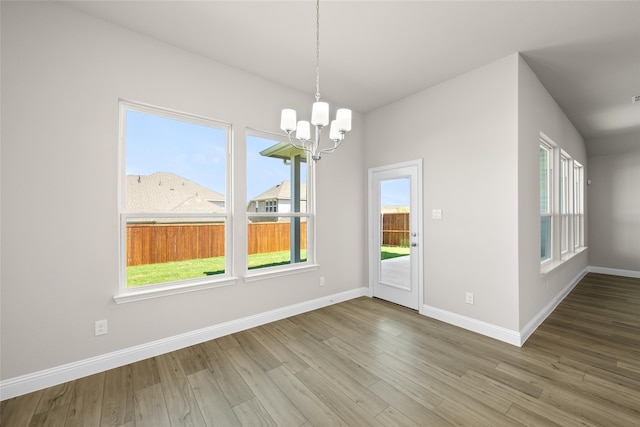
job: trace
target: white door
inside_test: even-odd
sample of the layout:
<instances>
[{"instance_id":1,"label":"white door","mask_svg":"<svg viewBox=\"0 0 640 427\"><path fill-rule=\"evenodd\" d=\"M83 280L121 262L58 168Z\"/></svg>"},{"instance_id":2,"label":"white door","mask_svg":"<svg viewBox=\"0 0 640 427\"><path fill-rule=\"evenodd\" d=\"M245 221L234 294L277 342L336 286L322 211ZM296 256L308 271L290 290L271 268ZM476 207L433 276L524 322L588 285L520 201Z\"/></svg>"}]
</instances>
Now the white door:
<instances>
[{"instance_id":1,"label":"white door","mask_svg":"<svg viewBox=\"0 0 640 427\"><path fill-rule=\"evenodd\" d=\"M422 160L408 162L370 169L369 174L369 246L370 284L372 296L386 300L418 311L423 297L422 280Z\"/></svg>"}]
</instances>

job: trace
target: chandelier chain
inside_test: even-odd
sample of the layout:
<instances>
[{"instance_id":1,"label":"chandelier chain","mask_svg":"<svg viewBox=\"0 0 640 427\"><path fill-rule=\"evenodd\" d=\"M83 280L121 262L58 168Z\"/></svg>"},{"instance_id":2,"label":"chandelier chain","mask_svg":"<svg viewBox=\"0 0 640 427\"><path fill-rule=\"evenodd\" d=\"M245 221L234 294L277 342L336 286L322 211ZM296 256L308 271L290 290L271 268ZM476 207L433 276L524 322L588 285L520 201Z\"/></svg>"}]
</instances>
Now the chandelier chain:
<instances>
[{"instance_id":1,"label":"chandelier chain","mask_svg":"<svg viewBox=\"0 0 640 427\"><path fill-rule=\"evenodd\" d=\"M320 37L320 17L319 4L319 0L316 0L316 95L315 93L316 102L318 102L320 98Z\"/></svg>"}]
</instances>

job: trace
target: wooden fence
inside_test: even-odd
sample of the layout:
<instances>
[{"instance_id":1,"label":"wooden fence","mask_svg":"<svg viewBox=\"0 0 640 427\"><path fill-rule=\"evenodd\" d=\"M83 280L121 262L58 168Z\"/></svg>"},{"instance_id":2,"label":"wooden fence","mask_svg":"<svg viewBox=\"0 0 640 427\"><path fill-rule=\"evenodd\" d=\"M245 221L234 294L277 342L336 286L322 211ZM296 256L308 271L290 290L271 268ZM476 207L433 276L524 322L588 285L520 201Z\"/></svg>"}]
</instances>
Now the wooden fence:
<instances>
[{"instance_id":1,"label":"wooden fence","mask_svg":"<svg viewBox=\"0 0 640 427\"><path fill-rule=\"evenodd\" d=\"M410 231L409 214L407 211L406 213L388 213L382 214L382 245L387 246L409 247L409 235Z\"/></svg>"},{"instance_id":2,"label":"wooden fence","mask_svg":"<svg viewBox=\"0 0 640 427\"><path fill-rule=\"evenodd\" d=\"M224 224L217 223L213 224L127 224L127 265L130 266L223 256L225 252L224 243ZM248 224L248 254L264 253L288 250L290 246L290 223L265 222ZM387 213L382 215L382 245L405 247L409 247L409 213ZM306 221L300 223L300 235L301 249L306 249L307 233Z\"/></svg>"},{"instance_id":3,"label":"wooden fence","mask_svg":"<svg viewBox=\"0 0 640 427\"><path fill-rule=\"evenodd\" d=\"M264 222L266 223L252 223L248 224L248 254L264 253L289 250L291 246L290 243L290 235L291 227L290 223ZM300 221L300 249L306 249L307 236L307 232L306 222Z\"/></svg>"},{"instance_id":4,"label":"wooden fence","mask_svg":"<svg viewBox=\"0 0 640 427\"><path fill-rule=\"evenodd\" d=\"M127 224L127 266L170 262L223 256L225 252L224 243L224 224ZM248 227L248 240L249 254L283 251L290 249L290 223L251 223ZM306 250L306 222L301 222L300 231L301 248Z\"/></svg>"}]
</instances>

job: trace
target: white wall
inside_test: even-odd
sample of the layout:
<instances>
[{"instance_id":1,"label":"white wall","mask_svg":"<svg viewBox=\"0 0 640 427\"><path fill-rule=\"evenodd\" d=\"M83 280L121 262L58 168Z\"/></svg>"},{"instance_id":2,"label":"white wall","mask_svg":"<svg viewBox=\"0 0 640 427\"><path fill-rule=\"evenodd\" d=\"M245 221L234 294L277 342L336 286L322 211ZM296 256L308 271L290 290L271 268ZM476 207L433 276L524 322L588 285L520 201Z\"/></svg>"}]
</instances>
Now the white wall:
<instances>
[{"instance_id":1,"label":"white wall","mask_svg":"<svg viewBox=\"0 0 640 427\"><path fill-rule=\"evenodd\" d=\"M589 140L587 144L589 149L589 172L587 176L591 183L587 188L589 199L588 207L589 219L588 225L589 235L589 266L617 270L622 270L640 275L640 191L638 187L640 183L640 134L636 132L625 134L610 138ZM600 147L607 148L606 154L602 152Z\"/></svg>"},{"instance_id":2,"label":"white wall","mask_svg":"<svg viewBox=\"0 0 640 427\"><path fill-rule=\"evenodd\" d=\"M324 157L317 170L318 216L317 258L321 265L317 271L226 287L120 305L111 299L118 289L118 138L118 98L128 99L230 122L234 127L234 154L238 160L235 207L240 214L234 224L235 242L246 241L244 186L244 127L278 131L280 109L289 106L303 112L310 109L309 95L295 92L231 68L87 16L51 2L2 2L2 155L1 160L2 228L1 375L4 380L88 358L366 285L365 266L365 178L362 152L362 118L355 114L353 130L337 155ZM92 327L97 319L109 320L109 334L95 338ZM244 272L244 245L236 245L237 274ZM320 289L318 277L326 276L326 286Z\"/></svg>"},{"instance_id":3,"label":"white wall","mask_svg":"<svg viewBox=\"0 0 640 427\"><path fill-rule=\"evenodd\" d=\"M520 318L519 330L523 328L550 303L587 267L587 249L545 275L540 275L539 156L540 131L549 137L585 168L585 177L589 170L583 139L523 59L518 56L518 74L519 84L518 107L518 179L519 243L518 247ZM589 237L587 233L586 240L589 245Z\"/></svg>"},{"instance_id":4,"label":"white wall","mask_svg":"<svg viewBox=\"0 0 640 427\"><path fill-rule=\"evenodd\" d=\"M518 55L505 58L418 93L366 115L365 124L366 168L424 158L424 285L425 305L511 330L518 330L518 250L517 157L518 153L517 102L517 77ZM443 209L443 220L430 220L431 209ZM472 306L465 303L465 292L474 292L475 302Z\"/></svg>"},{"instance_id":5,"label":"white wall","mask_svg":"<svg viewBox=\"0 0 640 427\"><path fill-rule=\"evenodd\" d=\"M451 320L460 316L473 321L459 324L486 324L516 333L526 333L526 327L537 320L543 320L546 308L561 297L563 292L587 267L587 250L582 252L545 275L540 274L539 161L538 149L541 131L588 169L584 142L574 127L521 57L514 54L367 114L365 120L366 167L372 167L420 158L424 158L424 249L425 305L448 313ZM435 208L443 209L443 221L431 220L429 214ZM465 304L466 291L474 292L475 304Z\"/></svg>"}]
</instances>

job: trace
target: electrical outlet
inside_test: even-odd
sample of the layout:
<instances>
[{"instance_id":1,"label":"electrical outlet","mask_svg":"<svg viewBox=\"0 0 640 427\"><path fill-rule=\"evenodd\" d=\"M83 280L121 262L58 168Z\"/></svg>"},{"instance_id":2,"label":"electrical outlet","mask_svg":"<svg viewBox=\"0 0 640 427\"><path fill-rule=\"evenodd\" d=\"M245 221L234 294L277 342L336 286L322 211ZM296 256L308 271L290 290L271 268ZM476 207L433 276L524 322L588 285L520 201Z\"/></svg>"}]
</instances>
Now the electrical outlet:
<instances>
[{"instance_id":1,"label":"electrical outlet","mask_svg":"<svg viewBox=\"0 0 640 427\"><path fill-rule=\"evenodd\" d=\"M548 291L550 288L550 283L548 280L546 283L546 290Z\"/></svg>"},{"instance_id":2,"label":"electrical outlet","mask_svg":"<svg viewBox=\"0 0 640 427\"><path fill-rule=\"evenodd\" d=\"M470 292L467 292L466 295L466 303L469 304L474 304L474 294Z\"/></svg>"},{"instance_id":3,"label":"electrical outlet","mask_svg":"<svg viewBox=\"0 0 640 427\"><path fill-rule=\"evenodd\" d=\"M320 277L319 280L319 286L325 286L325 277Z\"/></svg>"},{"instance_id":4,"label":"electrical outlet","mask_svg":"<svg viewBox=\"0 0 640 427\"><path fill-rule=\"evenodd\" d=\"M108 330L107 320L105 319L101 320L95 321L95 336L97 336L107 334Z\"/></svg>"}]
</instances>

